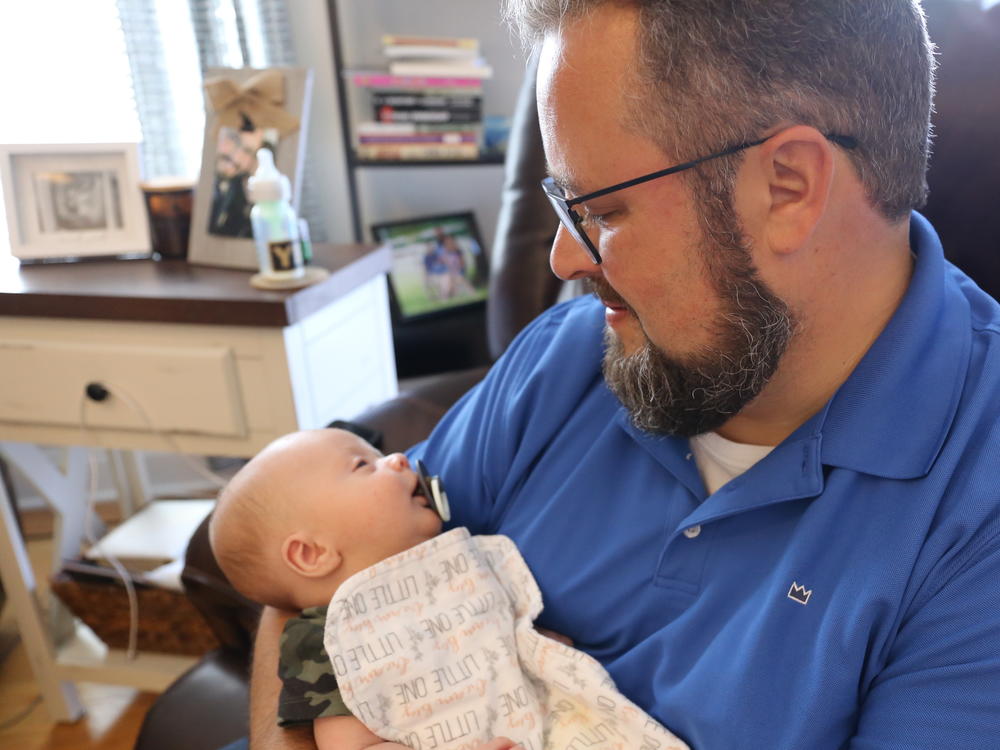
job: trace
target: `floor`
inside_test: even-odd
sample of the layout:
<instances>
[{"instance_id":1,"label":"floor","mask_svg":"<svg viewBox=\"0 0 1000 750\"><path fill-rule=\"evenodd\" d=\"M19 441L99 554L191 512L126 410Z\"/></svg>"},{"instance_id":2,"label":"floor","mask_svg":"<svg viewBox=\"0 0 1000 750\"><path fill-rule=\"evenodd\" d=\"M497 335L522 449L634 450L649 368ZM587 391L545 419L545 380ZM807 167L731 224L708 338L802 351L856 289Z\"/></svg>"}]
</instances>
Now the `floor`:
<instances>
[{"instance_id":1,"label":"floor","mask_svg":"<svg viewBox=\"0 0 1000 750\"><path fill-rule=\"evenodd\" d=\"M79 693L87 712L84 717L71 724L57 724L52 721L40 699L25 651L19 642L11 611L8 605L0 614L0 747L21 750L131 750L146 712L157 696L127 687L87 683L78 684ZM24 518L29 554L41 589L47 581L51 555L51 543L47 531L50 525L45 518Z\"/></svg>"}]
</instances>

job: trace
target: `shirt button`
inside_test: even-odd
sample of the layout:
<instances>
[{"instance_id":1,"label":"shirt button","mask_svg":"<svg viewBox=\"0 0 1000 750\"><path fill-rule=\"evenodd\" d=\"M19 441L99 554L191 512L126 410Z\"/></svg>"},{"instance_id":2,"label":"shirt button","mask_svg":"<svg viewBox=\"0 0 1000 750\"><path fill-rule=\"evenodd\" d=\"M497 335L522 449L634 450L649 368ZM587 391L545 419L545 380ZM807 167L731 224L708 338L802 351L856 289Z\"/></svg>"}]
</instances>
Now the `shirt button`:
<instances>
[{"instance_id":1,"label":"shirt button","mask_svg":"<svg viewBox=\"0 0 1000 750\"><path fill-rule=\"evenodd\" d=\"M689 539L693 539L697 537L701 532L701 525L695 525L684 530L683 535Z\"/></svg>"}]
</instances>

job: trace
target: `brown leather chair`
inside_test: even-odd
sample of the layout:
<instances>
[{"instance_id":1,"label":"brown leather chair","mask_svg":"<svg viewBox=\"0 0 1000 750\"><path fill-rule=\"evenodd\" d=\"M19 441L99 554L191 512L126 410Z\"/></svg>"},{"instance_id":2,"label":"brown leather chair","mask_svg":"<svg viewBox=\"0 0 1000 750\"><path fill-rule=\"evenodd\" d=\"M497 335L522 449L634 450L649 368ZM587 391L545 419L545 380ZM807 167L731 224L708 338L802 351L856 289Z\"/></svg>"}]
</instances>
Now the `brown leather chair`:
<instances>
[{"instance_id":1,"label":"brown leather chair","mask_svg":"<svg viewBox=\"0 0 1000 750\"><path fill-rule=\"evenodd\" d=\"M940 48L939 92L935 120L937 138L929 178L931 194L925 213L939 231L949 257L995 297L1000 297L1000 222L995 219L1000 198L1000 4L985 12L969 0L925 0L931 35ZM249 646L258 608L230 589L210 553L203 528L192 539L183 578L190 598L206 617L225 646L209 654L162 695L148 712L135 750L211 750L247 734L247 678ZM493 271L487 314L490 355L497 357L526 323L555 301L561 286L548 270L548 249L557 224L538 186L545 169L534 98L533 71L529 70L515 113L497 233L491 257ZM485 368L437 376L354 419L382 432L384 451L402 450L424 438L451 404L483 376Z\"/></svg>"},{"instance_id":2,"label":"brown leather chair","mask_svg":"<svg viewBox=\"0 0 1000 750\"><path fill-rule=\"evenodd\" d=\"M212 750L247 735L249 652L259 608L230 587L210 552L206 524L202 524L189 544L182 578L188 597L203 614L223 646L205 656L158 698L146 715L135 750ZM512 121L498 225L491 253L490 292L486 310L489 351L495 360L524 325L556 301L562 285L548 269L548 253L558 222L538 185L546 173L535 102L533 66L529 66ZM453 403L484 376L488 368L484 367L421 378L412 388L402 384L399 396L351 419L380 433L384 452L403 450L423 439Z\"/></svg>"},{"instance_id":3,"label":"brown leather chair","mask_svg":"<svg viewBox=\"0 0 1000 750\"><path fill-rule=\"evenodd\" d=\"M936 98L934 120L935 137L928 179L931 189L928 202L923 211L938 231L947 257L996 299L1000 299L1000 172L1000 4L983 11L978 0L923 0L932 38L939 48L938 92Z\"/></svg>"}]
</instances>

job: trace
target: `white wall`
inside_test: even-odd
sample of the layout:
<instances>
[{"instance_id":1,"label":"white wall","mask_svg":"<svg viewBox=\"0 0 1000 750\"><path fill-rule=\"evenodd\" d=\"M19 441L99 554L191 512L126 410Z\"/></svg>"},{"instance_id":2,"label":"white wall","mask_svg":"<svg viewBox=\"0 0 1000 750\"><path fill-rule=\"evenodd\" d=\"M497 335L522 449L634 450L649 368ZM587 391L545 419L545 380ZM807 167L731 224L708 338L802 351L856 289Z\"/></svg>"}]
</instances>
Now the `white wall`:
<instances>
[{"instance_id":1,"label":"white wall","mask_svg":"<svg viewBox=\"0 0 1000 750\"><path fill-rule=\"evenodd\" d=\"M326 2L318 0L291 0L288 7L298 64L314 70L314 82L306 157L312 167L309 175L311 195L303 197L309 204L316 206L322 216L328 242L353 242L350 207L348 198L347 165L343 147L339 109L334 80L332 43Z\"/></svg>"}]
</instances>

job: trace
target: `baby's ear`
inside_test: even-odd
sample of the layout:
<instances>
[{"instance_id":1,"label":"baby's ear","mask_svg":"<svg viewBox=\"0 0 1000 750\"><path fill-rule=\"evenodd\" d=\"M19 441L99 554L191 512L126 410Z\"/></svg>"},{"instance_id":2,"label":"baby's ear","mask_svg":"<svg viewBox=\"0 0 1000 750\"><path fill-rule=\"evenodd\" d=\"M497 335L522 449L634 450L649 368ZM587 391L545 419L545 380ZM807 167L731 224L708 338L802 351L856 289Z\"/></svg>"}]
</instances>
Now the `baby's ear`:
<instances>
[{"instance_id":1,"label":"baby's ear","mask_svg":"<svg viewBox=\"0 0 1000 750\"><path fill-rule=\"evenodd\" d=\"M340 553L326 541L317 538L304 532L296 532L289 535L285 540L282 546L282 561L297 574L307 577L325 577L340 567L342 560Z\"/></svg>"}]
</instances>

